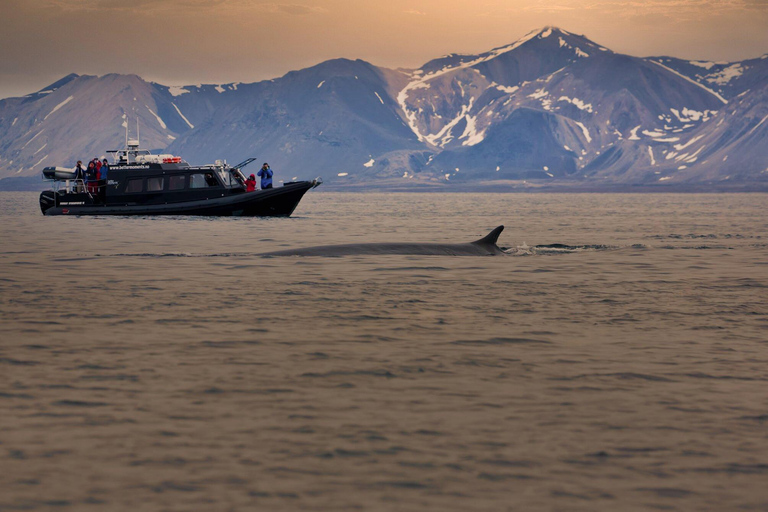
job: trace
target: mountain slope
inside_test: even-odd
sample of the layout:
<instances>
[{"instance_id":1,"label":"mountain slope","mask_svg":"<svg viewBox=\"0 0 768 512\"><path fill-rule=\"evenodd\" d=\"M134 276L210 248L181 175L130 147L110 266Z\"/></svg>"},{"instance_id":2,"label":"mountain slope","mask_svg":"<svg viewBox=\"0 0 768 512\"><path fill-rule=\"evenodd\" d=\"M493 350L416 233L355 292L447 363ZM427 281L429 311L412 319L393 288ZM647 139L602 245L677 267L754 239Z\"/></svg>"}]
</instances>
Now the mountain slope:
<instances>
[{"instance_id":1,"label":"mountain slope","mask_svg":"<svg viewBox=\"0 0 768 512\"><path fill-rule=\"evenodd\" d=\"M200 129L192 130L170 146L169 150L185 155L191 161L201 161L214 150L235 160L252 156L269 161L274 168L290 174L289 178L307 178L322 174L351 181L359 178L358 173L368 174L377 170L374 166L378 155L399 150L418 150L421 146L400 117L398 106L387 92L388 85L384 75L379 69L365 62L339 59L297 72L292 72L277 80L261 83L238 102L215 111Z\"/></svg>"},{"instance_id":2,"label":"mountain slope","mask_svg":"<svg viewBox=\"0 0 768 512\"><path fill-rule=\"evenodd\" d=\"M188 129L178 115L165 115L166 123L160 114L171 113L153 86L134 75L112 75L100 77L71 75L39 92L23 98L16 98L0 101L0 167L8 174L28 175L39 171L46 165L74 165L77 159L86 160L103 155L106 150L124 147L125 129L129 123L132 136L136 135L136 120L138 118L143 146L150 148L164 148L181 133Z\"/></svg>"},{"instance_id":3,"label":"mountain slope","mask_svg":"<svg viewBox=\"0 0 768 512\"><path fill-rule=\"evenodd\" d=\"M666 67L720 94L727 99L735 97L753 87L758 86L768 78L768 53L759 58L735 62L688 61L671 57L652 57L648 59Z\"/></svg>"}]
</instances>

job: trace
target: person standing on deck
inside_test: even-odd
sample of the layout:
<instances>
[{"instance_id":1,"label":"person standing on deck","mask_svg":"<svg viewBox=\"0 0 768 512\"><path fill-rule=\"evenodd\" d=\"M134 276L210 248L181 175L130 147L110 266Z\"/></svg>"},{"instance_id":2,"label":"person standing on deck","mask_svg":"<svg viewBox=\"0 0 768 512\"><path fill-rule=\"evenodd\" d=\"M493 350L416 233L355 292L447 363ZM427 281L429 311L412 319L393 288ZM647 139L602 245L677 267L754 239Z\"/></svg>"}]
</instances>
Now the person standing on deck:
<instances>
[{"instance_id":1,"label":"person standing on deck","mask_svg":"<svg viewBox=\"0 0 768 512\"><path fill-rule=\"evenodd\" d=\"M104 202L106 198L107 177L108 179L109 164L107 158L103 158L103 161L100 168L98 170L98 175L99 195Z\"/></svg>"},{"instance_id":2,"label":"person standing on deck","mask_svg":"<svg viewBox=\"0 0 768 512\"><path fill-rule=\"evenodd\" d=\"M84 185L83 185L85 177L85 172L82 166L82 161L78 160L76 165L75 172L74 181L75 185L74 192L85 192Z\"/></svg>"},{"instance_id":3,"label":"person standing on deck","mask_svg":"<svg viewBox=\"0 0 768 512\"><path fill-rule=\"evenodd\" d=\"M246 190L247 192L251 192L256 190L256 176L252 173L246 181L245 180Z\"/></svg>"},{"instance_id":4,"label":"person standing on deck","mask_svg":"<svg viewBox=\"0 0 768 512\"><path fill-rule=\"evenodd\" d=\"M106 181L108 177L109 165L107 158L104 158L100 168L99 171L99 180L107 182Z\"/></svg>"},{"instance_id":5,"label":"person standing on deck","mask_svg":"<svg viewBox=\"0 0 768 512\"><path fill-rule=\"evenodd\" d=\"M97 182L96 184L97 177L97 173L95 163L92 161L90 161L86 170L85 173L86 189L88 193L92 194L96 192L97 188Z\"/></svg>"},{"instance_id":6,"label":"person standing on deck","mask_svg":"<svg viewBox=\"0 0 768 512\"><path fill-rule=\"evenodd\" d=\"M268 163L264 163L262 167L258 172L257 175L261 177L261 190L273 188L272 182L273 172L269 167Z\"/></svg>"}]
</instances>

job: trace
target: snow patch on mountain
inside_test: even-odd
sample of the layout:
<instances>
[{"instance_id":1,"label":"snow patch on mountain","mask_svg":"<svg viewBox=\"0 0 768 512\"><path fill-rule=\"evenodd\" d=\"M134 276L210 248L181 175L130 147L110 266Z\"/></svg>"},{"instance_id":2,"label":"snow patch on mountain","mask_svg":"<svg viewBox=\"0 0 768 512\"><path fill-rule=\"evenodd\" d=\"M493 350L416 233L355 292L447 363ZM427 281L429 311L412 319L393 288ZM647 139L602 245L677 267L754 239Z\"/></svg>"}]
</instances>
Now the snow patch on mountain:
<instances>
[{"instance_id":1,"label":"snow patch on mountain","mask_svg":"<svg viewBox=\"0 0 768 512\"><path fill-rule=\"evenodd\" d=\"M528 95L529 98L535 99L539 100L542 106L546 110L551 110L552 101L549 97L549 93L545 89L541 88L542 89L538 89L533 93Z\"/></svg>"},{"instance_id":2,"label":"snow patch on mountain","mask_svg":"<svg viewBox=\"0 0 768 512\"><path fill-rule=\"evenodd\" d=\"M581 110L588 111L586 112L592 113L593 109L592 105L585 102L577 98L572 99L566 96L562 96L556 101L560 102L564 101L569 103L575 106Z\"/></svg>"},{"instance_id":3,"label":"snow patch on mountain","mask_svg":"<svg viewBox=\"0 0 768 512\"><path fill-rule=\"evenodd\" d=\"M505 86L497 84L493 84L499 91L504 92L508 94L512 94L519 90L519 86Z\"/></svg>"},{"instance_id":4,"label":"snow patch on mountain","mask_svg":"<svg viewBox=\"0 0 768 512\"><path fill-rule=\"evenodd\" d=\"M194 129L194 125L184 116L178 107L175 103L171 103L179 115L191 129Z\"/></svg>"},{"instance_id":5,"label":"snow patch on mountain","mask_svg":"<svg viewBox=\"0 0 768 512\"><path fill-rule=\"evenodd\" d=\"M680 151L693 144L705 136L703 135L698 135L689 140L687 143L683 144L678 144L674 145L674 149L678 151Z\"/></svg>"},{"instance_id":6,"label":"snow patch on mountain","mask_svg":"<svg viewBox=\"0 0 768 512\"><path fill-rule=\"evenodd\" d=\"M158 114L157 114L151 109L146 105L145 106L148 110L157 120L160 125L163 129L167 129L167 127L165 123Z\"/></svg>"},{"instance_id":7,"label":"snow patch on mountain","mask_svg":"<svg viewBox=\"0 0 768 512\"><path fill-rule=\"evenodd\" d=\"M54 107L52 111L47 115L44 117L44 121L45 120L64 106L68 103L74 98L73 96L69 96L69 97Z\"/></svg>"},{"instance_id":8,"label":"snow patch on mountain","mask_svg":"<svg viewBox=\"0 0 768 512\"><path fill-rule=\"evenodd\" d=\"M465 116L466 122L466 127L463 133L458 139L467 139L461 144L464 146L473 146L483 141L484 140L485 130L478 132L476 125L477 117L467 115Z\"/></svg>"},{"instance_id":9,"label":"snow patch on mountain","mask_svg":"<svg viewBox=\"0 0 768 512\"><path fill-rule=\"evenodd\" d=\"M680 122L685 123L704 121L704 122L708 121L711 116L717 113L717 111L704 110L704 112L686 108L682 108L682 112L674 108L670 108L670 110Z\"/></svg>"},{"instance_id":10,"label":"snow patch on mountain","mask_svg":"<svg viewBox=\"0 0 768 512\"><path fill-rule=\"evenodd\" d=\"M748 67L743 67L740 63L736 63L717 72L706 76L705 79L707 82L714 83L721 86L728 84L733 79L741 76Z\"/></svg>"},{"instance_id":11,"label":"snow patch on mountain","mask_svg":"<svg viewBox=\"0 0 768 512\"><path fill-rule=\"evenodd\" d=\"M49 155L46 155L42 158L36 163L31 167L34 168L40 165L43 161L47 159Z\"/></svg>"},{"instance_id":12,"label":"snow patch on mountain","mask_svg":"<svg viewBox=\"0 0 768 512\"><path fill-rule=\"evenodd\" d=\"M168 87L168 91L174 98L183 94L189 93L191 92L184 87L186 86L170 86Z\"/></svg>"},{"instance_id":13,"label":"snow patch on mountain","mask_svg":"<svg viewBox=\"0 0 768 512\"><path fill-rule=\"evenodd\" d=\"M714 62L704 61L689 61L690 64L699 67L701 67L707 70L711 69L715 64Z\"/></svg>"},{"instance_id":14,"label":"snow patch on mountain","mask_svg":"<svg viewBox=\"0 0 768 512\"><path fill-rule=\"evenodd\" d=\"M760 126L768 119L768 115L764 116L761 121L754 127L749 131L747 135L750 135Z\"/></svg>"},{"instance_id":15,"label":"snow patch on mountain","mask_svg":"<svg viewBox=\"0 0 768 512\"><path fill-rule=\"evenodd\" d=\"M374 91L374 93L381 103L382 104L384 104L384 102L382 98L381 97L378 92Z\"/></svg>"},{"instance_id":16,"label":"snow patch on mountain","mask_svg":"<svg viewBox=\"0 0 768 512\"><path fill-rule=\"evenodd\" d=\"M462 105L462 109L458 116L453 119L442 128L438 133L425 136L425 138L430 144L443 147L447 144L454 138L451 132L452 130L461 120L466 118L474 103L474 98L471 98L468 105Z\"/></svg>"},{"instance_id":17,"label":"snow patch on mountain","mask_svg":"<svg viewBox=\"0 0 768 512\"><path fill-rule=\"evenodd\" d=\"M39 132L28 141L22 148L23 149L24 149L40 135L45 130L40 130L40 132Z\"/></svg>"},{"instance_id":18,"label":"snow patch on mountain","mask_svg":"<svg viewBox=\"0 0 768 512\"><path fill-rule=\"evenodd\" d=\"M589 131L585 125L583 123L576 121L575 123L580 127L583 132L584 136L588 143L592 143L592 138Z\"/></svg>"},{"instance_id":19,"label":"snow patch on mountain","mask_svg":"<svg viewBox=\"0 0 768 512\"><path fill-rule=\"evenodd\" d=\"M585 58L589 57L589 54L583 51L579 48L578 47L573 50L578 57Z\"/></svg>"}]
</instances>

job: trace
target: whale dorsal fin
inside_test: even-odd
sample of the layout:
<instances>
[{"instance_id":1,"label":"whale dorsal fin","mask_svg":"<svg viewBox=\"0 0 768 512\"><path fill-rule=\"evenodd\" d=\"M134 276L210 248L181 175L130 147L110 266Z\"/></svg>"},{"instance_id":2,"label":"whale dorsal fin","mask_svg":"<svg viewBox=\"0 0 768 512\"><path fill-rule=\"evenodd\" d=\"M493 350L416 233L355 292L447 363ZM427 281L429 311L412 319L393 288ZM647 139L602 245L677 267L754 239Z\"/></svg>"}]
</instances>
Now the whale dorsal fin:
<instances>
[{"instance_id":1,"label":"whale dorsal fin","mask_svg":"<svg viewBox=\"0 0 768 512\"><path fill-rule=\"evenodd\" d=\"M494 229L486 236L473 242L473 244L484 245L488 244L489 245L496 245L498 239L501 233L504 229L504 225L500 225Z\"/></svg>"}]
</instances>

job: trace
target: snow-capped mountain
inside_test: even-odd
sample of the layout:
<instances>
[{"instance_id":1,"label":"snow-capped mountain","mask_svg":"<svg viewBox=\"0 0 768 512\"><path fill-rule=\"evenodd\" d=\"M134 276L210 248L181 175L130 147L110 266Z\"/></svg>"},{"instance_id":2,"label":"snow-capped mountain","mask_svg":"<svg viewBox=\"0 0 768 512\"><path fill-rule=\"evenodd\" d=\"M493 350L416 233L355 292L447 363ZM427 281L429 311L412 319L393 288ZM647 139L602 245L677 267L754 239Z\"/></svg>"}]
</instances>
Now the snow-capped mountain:
<instances>
[{"instance_id":1,"label":"snow-capped mountain","mask_svg":"<svg viewBox=\"0 0 768 512\"><path fill-rule=\"evenodd\" d=\"M410 80L398 95L398 100L412 129L422 141L437 148L475 145L481 141L486 130L495 121L493 111L497 110L522 87L531 82L551 75L586 57L592 52L597 53L607 50L585 39L554 28L547 28L543 31L534 31L513 44L476 56L450 56L432 61L410 74ZM493 106L502 97L505 101Z\"/></svg>"},{"instance_id":2,"label":"snow-capped mountain","mask_svg":"<svg viewBox=\"0 0 768 512\"><path fill-rule=\"evenodd\" d=\"M336 59L271 80L250 84L233 83L177 87L151 83L131 75L81 76L71 75L32 95L0 101L0 177L36 175L45 165L73 165L77 159L88 159L124 145L126 125L134 137L138 118L143 146L181 155L195 165L223 158L233 162L252 156L268 162L287 180L322 176L330 183L410 186L425 183L481 182L499 180L536 180L596 184L657 184L768 181L768 120L768 56L734 63L713 63L661 57L639 58L615 53L583 37L551 26L530 33L514 43L477 55L450 55L430 61L417 70L387 70L362 61Z\"/></svg>"},{"instance_id":3,"label":"snow-capped mountain","mask_svg":"<svg viewBox=\"0 0 768 512\"><path fill-rule=\"evenodd\" d=\"M442 68L430 63L429 71L416 70L411 80L398 96L414 133L439 152L428 165L435 175L450 180L535 179L572 178L631 183L644 183L662 178L653 167L655 163L654 151L664 151L663 146L678 142L685 134L710 121L727 102L719 93L655 61L617 54L584 38L556 28L548 28L528 35L514 44L474 58L463 56L442 62Z\"/></svg>"}]
</instances>

